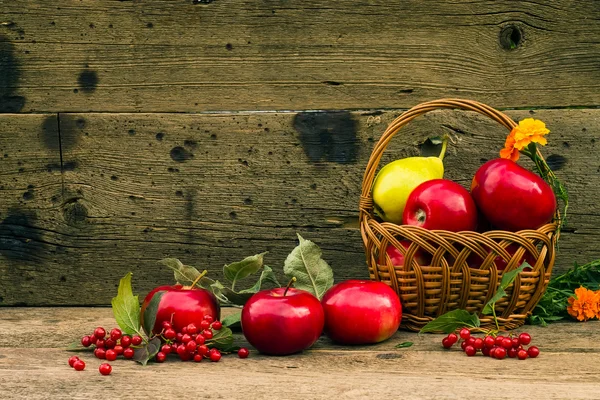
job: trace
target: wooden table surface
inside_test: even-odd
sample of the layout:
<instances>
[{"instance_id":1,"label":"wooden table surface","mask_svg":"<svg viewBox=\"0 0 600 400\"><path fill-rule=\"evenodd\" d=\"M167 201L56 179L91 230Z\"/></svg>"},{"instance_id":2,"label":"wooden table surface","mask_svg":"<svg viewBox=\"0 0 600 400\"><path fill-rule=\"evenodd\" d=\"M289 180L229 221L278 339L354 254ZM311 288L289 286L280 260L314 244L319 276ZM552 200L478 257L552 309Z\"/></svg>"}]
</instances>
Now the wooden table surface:
<instances>
[{"instance_id":1,"label":"wooden table surface","mask_svg":"<svg viewBox=\"0 0 600 400\"><path fill-rule=\"evenodd\" d=\"M401 330L389 340L378 345L350 347L335 345L323 336L311 349L299 354L282 357L263 356L252 350L250 357L244 360L232 355L224 356L220 362L185 363L173 358L162 364L151 363L144 367L132 361L120 359L111 363L114 369L110 376L101 376L98 371L99 361L90 353L75 353L66 351L67 346L98 326L113 328L116 324L110 308L0 308L0 385L3 399L137 399L198 397L216 399L308 399L325 398L360 399L371 397L382 399L402 398L469 399L597 399L600 377L600 322L558 323L546 327L526 326L514 332L528 331L541 351L539 358L521 361L514 359L497 360L481 356L469 358L458 349L444 350L440 344L442 335L419 335ZM72 354L79 354L87 364L84 372L77 372L68 366L67 361ZM412 347L399 349L394 346L405 341L414 342Z\"/></svg>"}]
</instances>

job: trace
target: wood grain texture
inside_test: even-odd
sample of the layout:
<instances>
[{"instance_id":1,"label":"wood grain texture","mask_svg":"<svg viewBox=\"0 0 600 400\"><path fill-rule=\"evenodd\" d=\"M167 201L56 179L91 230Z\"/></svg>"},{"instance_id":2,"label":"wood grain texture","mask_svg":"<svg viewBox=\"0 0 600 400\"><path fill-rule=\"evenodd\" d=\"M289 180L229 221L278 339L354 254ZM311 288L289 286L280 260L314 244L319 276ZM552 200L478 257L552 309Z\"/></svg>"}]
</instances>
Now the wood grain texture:
<instances>
[{"instance_id":1,"label":"wood grain texture","mask_svg":"<svg viewBox=\"0 0 600 400\"><path fill-rule=\"evenodd\" d=\"M404 108L422 101L451 96L470 98L502 107L600 106L600 39L600 8L596 2L563 0L516 2L507 0L495 1L371 1L367 2L310 0L298 4L276 1L217 1L194 5L192 0L173 2L159 1L61 0L48 3L31 0L0 0L0 85L1 110L5 112L55 111L172 112L218 110L268 110Z\"/></svg>"},{"instance_id":2,"label":"wood grain texture","mask_svg":"<svg viewBox=\"0 0 600 400\"><path fill-rule=\"evenodd\" d=\"M175 397L201 392L207 398L246 399L250 396L257 399L281 398L292 399L329 399L333 397L345 399L362 399L368 396L391 398L401 395L405 399L481 399L493 393L495 399L525 399L597 399L597 382L600 376L599 322L553 324L546 328L526 326L542 353L538 358L521 361L510 359L500 361L481 356L468 358L457 349L446 351L440 345L441 335L421 335L400 331L389 340L376 345L347 347L333 344L324 336L310 349L298 354L284 357L267 357L252 350L250 359L242 360L235 356L226 356L218 363L205 362L198 364L170 359L164 364L150 364L144 367L131 361L119 360L112 362L113 371L110 377L103 377L96 371L100 362L89 353L77 353L87 364L85 371L77 373L67 365L67 358L75 353L64 351L67 344L101 325L108 328L116 325L109 308L0 308L0 377L4 399L97 399L126 397L133 399L164 398L165 382L169 382L168 393ZM411 340L414 344L411 348L395 349L395 344ZM240 344L245 340L239 335Z\"/></svg>"},{"instance_id":3,"label":"wood grain texture","mask_svg":"<svg viewBox=\"0 0 600 400\"><path fill-rule=\"evenodd\" d=\"M358 201L363 173L373 145L390 121L401 111L369 112L243 113L221 114L59 114L63 170L47 167L58 163L58 151L47 146L40 138L47 116L1 115L2 135L20 134L22 139L10 142L9 157L0 161L0 200L6 209L25 216L35 212L35 218L3 216L0 233L2 252L0 256L0 297L3 305L81 305L110 304L120 277L133 270L133 289L142 296L155 285L172 282L172 274L156 262L165 257L176 257L199 268L207 268L211 276L221 279L223 265L256 253L270 251L265 260L281 278L283 261L297 243L296 232L318 244L334 271L335 280L368 277L358 225ZM555 271L563 271L577 262L581 264L598 258L600 215L597 206L600 184L600 168L596 150L600 143L599 110L547 110L534 112L512 111L508 113L516 120L531 116L544 120L551 131L548 144L543 151L567 185L571 196L569 224L561 236ZM426 138L450 132L454 138L445 161L447 177L467 186L480 163L497 155L507 133L493 122L472 113L447 111L428 114L402 129L385 153L382 164L400 157L438 151L422 144ZM29 185L33 183L32 198L24 201ZM23 157L15 156L25 145L28 153ZM21 172L19 162L33 163Z\"/></svg>"}]
</instances>

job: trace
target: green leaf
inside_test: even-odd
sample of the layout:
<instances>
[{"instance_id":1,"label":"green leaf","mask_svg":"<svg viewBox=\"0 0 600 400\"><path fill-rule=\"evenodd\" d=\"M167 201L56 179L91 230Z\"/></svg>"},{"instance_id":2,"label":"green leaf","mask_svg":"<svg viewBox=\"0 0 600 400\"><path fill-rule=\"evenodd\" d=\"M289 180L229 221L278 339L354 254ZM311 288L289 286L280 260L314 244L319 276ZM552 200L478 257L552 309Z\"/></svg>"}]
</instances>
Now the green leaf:
<instances>
[{"instance_id":1,"label":"green leaf","mask_svg":"<svg viewBox=\"0 0 600 400\"><path fill-rule=\"evenodd\" d=\"M241 261L232 263L228 265L225 265L223 270L225 278L229 280L232 284L231 288L234 290L237 281L255 273L259 271L263 266L263 259L267 252L247 257Z\"/></svg>"},{"instance_id":2,"label":"green leaf","mask_svg":"<svg viewBox=\"0 0 600 400\"><path fill-rule=\"evenodd\" d=\"M485 315L492 314L494 309L495 303L503 297L507 295L505 289L515 280L519 273L523 271L523 269L527 267L532 268L526 261L521 266L509 272L503 274L502 277L501 282L498 289L494 295L483 308L482 313Z\"/></svg>"},{"instance_id":3,"label":"green leaf","mask_svg":"<svg viewBox=\"0 0 600 400\"><path fill-rule=\"evenodd\" d=\"M138 296L133 296L131 282L132 273L130 271L126 276L121 279L119 284L117 296L112 299L111 303L114 316L121 330L126 334L141 334L140 307Z\"/></svg>"},{"instance_id":4,"label":"green leaf","mask_svg":"<svg viewBox=\"0 0 600 400\"><path fill-rule=\"evenodd\" d=\"M397 348L404 348L411 347L413 344L413 342L405 342L401 343L395 346Z\"/></svg>"},{"instance_id":5,"label":"green leaf","mask_svg":"<svg viewBox=\"0 0 600 400\"><path fill-rule=\"evenodd\" d=\"M159 263L164 265L173 270L175 279L179 284L184 285L191 285L200 274L200 272L195 268L191 266L184 265L181 261L175 258L165 258L167 259L160 260Z\"/></svg>"},{"instance_id":6,"label":"green leaf","mask_svg":"<svg viewBox=\"0 0 600 400\"><path fill-rule=\"evenodd\" d=\"M241 293L250 293L254 294L261 290L263 283L267 282L271 282L275 284L279 287L281 287L280 283L277 280L275 275L273 271L270 267L265 265L258 280L255 285L250 288L238 291Z\"/></svg>"},{"instance_id":7,"label":"green leaf","mask_svg":"<svg viewBox=\"0 0 600 400\"><path fill-rule=\"evenodd\" d=\"M81 342L77 341L79 342L74 342L68 345L69 346L65 349L68 351L77 352L92 352L95 348L95 346L85 347L81 345Z\"/></svg>"},{"instance_id":8,"label":"green leaf","mask_svg":"<svg viewBox=\"0 0 600 400\"><path fill-rule=\"evenodd\" d=\"M208 347L213 348L213 347L224 351L232 346L234 342L233 334L230 328L224 326L218 331L213 330L214 335L213 338L206 342Z\"/></svg>"},{"instance_id":9,"label":"green leaf","mask_svg":"<svg viewBox=\"0 0 600 400\"><path fill-rule=\"evenodd\" d=\"M162 297L166 291L158 291L153 295L144 312L143 321L143 328L147 335L151 337L156 320L156 316L158 309L159 304Z\"/></svg>"},{"instance_id":10,"label":"green leaf","mask_svg":"<svg viewBox=\"0 0 600 400\"><path fill-rule=\"evenodd\" d=\"M231 328L240 328L241 326L241 312L236 312L238 313L231 314L221 320L222 325Z\"/></svg>"},{"instance_id":11,"label":"green leaf","mask_svg":"<svg viewBox=\"0 0 600 400\"><path fill-rule=\"evenodd\" d=\"M472 314L465 310L461 309L457 309L446 313L438 317L424 326L418 333L436 332L453 333L456 329L464 327L480 327L480 320L476 314Z\"/></svg>"},{"instance_id":12,"label":"green leaf","mask_svg":"<svg viewBox=\"0 0 600 400\"><path fill-rule=\"evenodd\" d=\"M310 292L320 299L327 290L333 286L333 273L331 267L321 258L322 252L320 248L314 243L309 240L305 240L298 233L299 245L289 254L284 263L284 273L289 279L296 277L295 287Z\"/></svg>"},{"instance_id":13,"label":"green leaf","mask_svg":"<svg viewBox=\"0 0 600 400\"><path fill-rule=\"evenodd\" d=\"M159 337L156 337L152 339L142 347L136 348L134 353L133 360L137 361L143 365L146 365L148 361L152 359L159 351L161 345L161 341Z\"/></svg>"},{"instance_id":14,"label":"green leaf","mask_svg":"<svg viewBox=\"0 0 600 400\"><path fill-rule=\"evenodd\" d=\"M227 299L227 302L234 305L242 306L252 297L253 293L249 292L237 292L233 290L228 287L224 287L220 289L220 294Z\"/></svg>"}]
</instances>

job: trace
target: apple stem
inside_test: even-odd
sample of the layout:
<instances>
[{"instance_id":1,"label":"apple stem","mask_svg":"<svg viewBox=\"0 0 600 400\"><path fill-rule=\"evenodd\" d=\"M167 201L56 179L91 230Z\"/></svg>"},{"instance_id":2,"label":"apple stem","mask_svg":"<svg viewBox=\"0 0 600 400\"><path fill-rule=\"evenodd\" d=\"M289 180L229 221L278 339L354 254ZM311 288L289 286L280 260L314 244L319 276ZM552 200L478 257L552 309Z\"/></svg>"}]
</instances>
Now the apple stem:
<instances>
[{"instance_id":1,"label":"apple stem","mask_svg":"<svg viewBox=\"0 0 600 400\"><path fill-rule=\"evenodd\" d=\"M200 280L205 274L206 276L207 270L204 270L203 272L199 274L199 275L193 282L190 286L190 289L195 287L195 286Z\"/></svg>"},{"instance_id":2,"label":"apple stem","mask_svg":"<svg viewBox=\"0 0 600 400\"><path fill-rule=\"evenodd\" d=\"M442 148L440 153L438 157L441 159L439 160L443 160L446 152L448 139L448 136L444 135L443 139L442 140Z\"/></svg>"},{"instance_id":3,"label":"apple stem","mask_svg":"<svg viewBox=\"0 0 600 400\"><path fill-rule=\"evenodd\" d=\"M288 291L292 286L295 281L296 281L296 277L292 277L292 278L289 282L283 294L284 298L285 297Z\"/></svg>"}]
</instances>

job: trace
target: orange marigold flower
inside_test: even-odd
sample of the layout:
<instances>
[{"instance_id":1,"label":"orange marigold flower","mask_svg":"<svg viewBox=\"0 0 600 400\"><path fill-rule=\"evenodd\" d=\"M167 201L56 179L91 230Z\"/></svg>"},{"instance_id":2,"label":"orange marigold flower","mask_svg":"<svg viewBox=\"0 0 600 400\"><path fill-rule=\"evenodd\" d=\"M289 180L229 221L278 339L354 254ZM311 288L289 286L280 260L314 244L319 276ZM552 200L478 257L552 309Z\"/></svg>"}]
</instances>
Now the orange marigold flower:
<instances>
[{"instance_id":1,"label":"orange marigold flower","mask_svg":"<svg viewBox=\"0 0 600 400\"><path fill-rule=\"evenodd\" d=\"M575 296L570 297L568 300L568 305L567 310L570 315L581 321L586 321L598 316L600 312L599 305L600 307L600 293L592 291L581 286L581 287L575 290Z\"/></svg>"},{"instance_id":2,"label":"orange marigold flower","mask_svg":"<svg viewBox=\"0 0 600 400\"><path fill-rule=\"evenodd\" d=\"M516 141L514 135L514 129L507 137L505 142L505 146L500 152L500 157L502 158L509 159L515 162L518 161L520 155L519 151L515 146Z\"/></svg>"},{"instance_id":3,"label":"orange marigold flower","mask_svg":"<svg viewBox=\"0 0 600 400\"><path fill-rule=\"evenodd\" d=\"M518 125L511 132L511 136L514 132L514 138L515 142L514 147L519 150L523 149L533 142L542 145L546 145L548 140L543 136L550 132L546 127L544 122L531 118L527 118L520 121Z\"/></svg>"}]
</instances>

